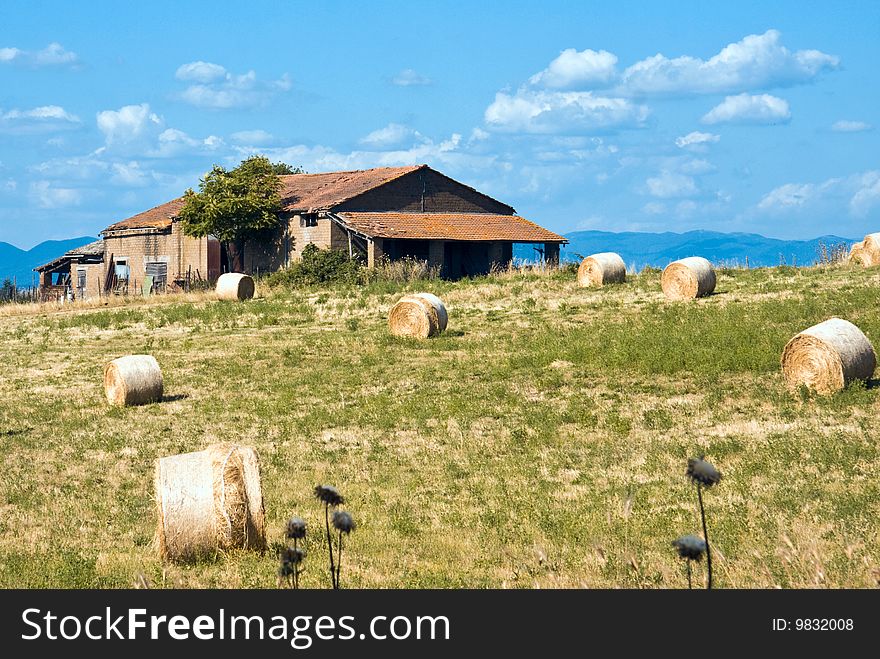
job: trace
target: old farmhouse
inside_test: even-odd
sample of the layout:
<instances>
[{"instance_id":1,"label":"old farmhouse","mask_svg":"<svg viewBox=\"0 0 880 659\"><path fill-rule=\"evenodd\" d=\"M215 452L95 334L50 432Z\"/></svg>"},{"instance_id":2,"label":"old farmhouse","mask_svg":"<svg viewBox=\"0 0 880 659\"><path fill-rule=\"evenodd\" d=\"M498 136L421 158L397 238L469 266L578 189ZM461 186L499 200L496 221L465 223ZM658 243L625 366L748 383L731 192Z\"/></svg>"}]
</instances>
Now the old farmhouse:
<instances>
[{"instance_id":1,"label":"old farmhouse","mask_svg":"<svg viewBox=\"0 0 880 659\"><path fill-rule=\"evenodd\" d=\"M560 245L568 240L517 215L513 208L424 165L351 171L281 176L283 205L278 228L244 245L244 269L250 273L275 271L291 264L308 244L343 250L372 267L382 259L417 258L439 268L442 276L452 278L488 273L493 265L506 266L512 259L514 242L538 244L545 261L558 262ZM225 252L214 238L196 238L184 235L176 216L183 203L179 198L114 224L102 231L101 256L97 258L98 244L93 244L88 264L71 252L39 268L41 287L58 286L67 266L68 295L80 298L121 292L162 291L194 281L212 281L226 269Z\"/></svg>"}]
</instances>

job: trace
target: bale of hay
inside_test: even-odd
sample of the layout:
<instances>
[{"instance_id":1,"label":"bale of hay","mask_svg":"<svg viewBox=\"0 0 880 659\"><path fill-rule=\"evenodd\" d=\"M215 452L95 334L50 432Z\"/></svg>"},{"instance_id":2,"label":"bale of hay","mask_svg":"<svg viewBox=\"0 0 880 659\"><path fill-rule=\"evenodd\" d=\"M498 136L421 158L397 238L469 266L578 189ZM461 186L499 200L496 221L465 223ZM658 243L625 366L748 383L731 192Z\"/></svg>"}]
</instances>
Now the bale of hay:
<instances>
[{"instance_id":1,"label":"bale of hay","mask_svg":"<svg viewBox=\"0 0 880 659\"><path fill-rule=\"evenodd\" d=\"M216 293L218 298L222 300L236 300L241 301L253 298L255 290L255 284L253 278L247 275L239 273L225 273L218 278L216 286Z\"/></svg>"},{"instance_id":2,"label":"bale of hay","mask_svg":"<svg viewBox=\"0 0 880 659\"><path fill-rule=\"evenodd\" d=\"M158 519L156 535L156 546L161 559L173 561L189 561L212 556L218 552L234 549L264 550L266 546L265 519L259 463L256 453L252 448L229 444L218 444L201 451L165 457L156 460L154 482Z\"/></svg>"},{"instance_id":3,"label":"bale of hay","mask_svg":"<svg viewBox=\"0 0 880 659\"><path fill-rule=\"evenodd\" d=\"M445 306L441 299L434 294L422 292L414 295L417 297L421 297L430 303L434 308L437 314L439 323L439 331L442 332L446 330L448 323L448 314Z\"/></svg>"},{"instance_id":4,"label":"bale of hay","mask_svg":"<svg viewBox=\"0 0 880 659\"><path fill-rule=\"evenodd\" d=\"M802 331L790 340L783 350L781 361L783 375L790 388L796 388L802 385L821 394L832 393L841 389L854 380L867 380L872 376L876 366L876 354L868 338L853 324L840 318L832 318Z\"/></svg>"},{"instance_id":5,"label":"bale of hay","mask_svg":"<svg viewBox=\"0 0 880 659\"><path fill-rule=\"evenodd\" d=\"M426 338L435 336L446 329L448 322L448 314L442 301L431 293L418 293L403 297L392 308L388 316L389 329L393 335L398 336L417 338Z\"/></svg>"},{"instance_id":6,"label":"bale of hay","mask_svg":"<svg viewBox=\"0 0 880 659\"><path fill-rule=\"evenodd\" d=\"M863 249L870 259L870 265L880 265L880 232L879 232L866 235L862 242Z\"/></svg>"},{"instance_id":7,"label":"bale of hay","mask_svg":"<svg viewBox=\"0 0 880 659\"><path fill-rule=\"evenodd\" d=\"M594 254L585 258L580 264L577 275L577 280L580 287L602 286L609 283L620 283L625 281L626 269L623 259L616 253L607 252Z\"/></svg>"},{"instance_id":8,"label":"bale of hay","mask_svg":"<svg viewBox=\"0 0 880 659\"><path fill-rule=\"evenodd\" d=\"M716 285L716 275L713 267L707 259L700 257L688 257L670 263L663 271L661 278L661 288L668 299L675 300L693 299L711 294L714 290Z\"/></svg>"},{"instance_id":9,"label":"bale of hay","mask_svg":"<svg viewBox=\"0 0 880 659\"><path fill-rule=\"evenodd\" d=\"M118 406L127 406L147 404L161 400L163 392L163 379L160 367L156 359L150 355L130 355L115 359L105 366L103 379L105 394L110 404Z\"/></svg>"},{"instance_id":10,"label":"bale of hay","mask_svg":"<svg viewBox=\"0 0 880 659\"><path fill-rule=\"evenodd\" d=\"M872 259L870 254L865 249L863 243L856 243L851 248L849 255L849 259L850 263L862 266L863 267L870 267L872 264Z\"/></svg>"}]
</instances>

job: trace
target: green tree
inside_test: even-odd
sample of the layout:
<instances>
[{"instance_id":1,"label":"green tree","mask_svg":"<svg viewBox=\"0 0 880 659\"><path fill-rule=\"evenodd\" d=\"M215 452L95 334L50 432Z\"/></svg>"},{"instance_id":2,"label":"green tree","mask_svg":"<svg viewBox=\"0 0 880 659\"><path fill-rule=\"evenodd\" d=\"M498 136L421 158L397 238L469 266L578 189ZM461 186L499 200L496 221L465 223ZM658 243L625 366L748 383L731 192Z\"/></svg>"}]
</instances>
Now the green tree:
<instances>
[{"instance_id":1,"label":"green tree","mask_svg":"<svg viewBox=\"0 0 880 659\"><path fill-rule=\"evenodd\" d=\"M294 167L283 162L279 162L271 164L273 172L277 175L283 175L298 174L305 173L301 167Z\"/></svg>"},{"instance_id":2,"label":"green tree","mask_svg":"<svg viewBox=\"0 0 880 659\"><path fill-rule=\"evenodd\" d=\"M198 194L189 188L184 195L184 204L179 213L183 232L188 235L199 237L213 235L225 246L231 271L243 272L243 252L245 242L260 233L278 226L281 206L279 173L297 173L301 170L282 163L273 164L264 156L252 156L230 171L216 164L200 182Z\"/></svg>"}]
</instances>

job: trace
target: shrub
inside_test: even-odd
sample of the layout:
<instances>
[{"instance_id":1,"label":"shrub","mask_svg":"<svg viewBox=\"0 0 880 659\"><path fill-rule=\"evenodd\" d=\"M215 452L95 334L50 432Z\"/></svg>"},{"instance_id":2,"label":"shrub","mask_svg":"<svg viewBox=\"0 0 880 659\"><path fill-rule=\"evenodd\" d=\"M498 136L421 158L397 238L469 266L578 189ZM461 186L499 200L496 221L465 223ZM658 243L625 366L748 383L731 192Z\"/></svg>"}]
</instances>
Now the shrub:
<instances>
[{"instance_id":1,"label":"shrub","mask_svg":"<svg viewBox=\"0 0 880 659\"><path fill-rule=\"evenodd\" d=\"M287 268L268 276L265 281L270 286L284 285L291 286L305 286L325 284L352 283L358 283L361 278L362 267L357 261L350 259L346 253L340 250L328 249L320 249L312 243L304 248L300 259Z\"/></svg>"}]
</instances>

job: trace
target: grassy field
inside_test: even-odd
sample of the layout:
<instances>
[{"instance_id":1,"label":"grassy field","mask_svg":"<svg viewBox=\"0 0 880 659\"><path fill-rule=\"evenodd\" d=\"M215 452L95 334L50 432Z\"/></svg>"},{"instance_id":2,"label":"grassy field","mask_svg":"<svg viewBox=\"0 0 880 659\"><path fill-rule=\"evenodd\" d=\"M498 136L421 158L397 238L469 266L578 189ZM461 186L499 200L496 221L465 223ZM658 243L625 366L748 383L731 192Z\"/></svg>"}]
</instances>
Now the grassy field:
<instances>
[{"instance_id":1,"label":"grassy field","mask_svg":"<svg viewBox=\"0 0 880 659\"><path fill-rule=\"evenodd\" d=\"M602 290L578 290L571 273L510 274L467 281L301 290L259 290L260 299L238 305L192 296L60 311L7 307L0 311L0 587L129 587L139 582L155 587L275 587L275 554L229 553L199 564L162 566L152 547L156 518L152 496L153 459L227 440L253 445L261 457L270 542L281 542L285 520L296 512L311 525L303 586L328 588L330 581L320 532L324 513L310 493L317 482L337 485L359 525L345 546L343 587L581 587L686 588L684 569L669 542L680 534L700 532L695 489L684 476L687 458L703 453L724 474L721 484L705 493L717 587L876 587L880 578L880 390L875 380L824 399L786 391L778 368L782 347L796 332L835 314L855 322L880 347L880 271L845 267L800 269L721 270L716 295L692 303L667 303L659 291L659 273L648 272ZM153 353L164 369L167 401L139 408L110 409L103 400L102 366L117 355ZM442 296L450 312L449 332L434 340L419 342L391 338L386 329L386 314L402 290L427 289Z\"/></svg>"}]
</instances>

